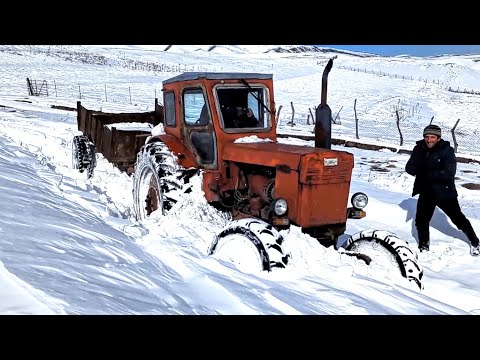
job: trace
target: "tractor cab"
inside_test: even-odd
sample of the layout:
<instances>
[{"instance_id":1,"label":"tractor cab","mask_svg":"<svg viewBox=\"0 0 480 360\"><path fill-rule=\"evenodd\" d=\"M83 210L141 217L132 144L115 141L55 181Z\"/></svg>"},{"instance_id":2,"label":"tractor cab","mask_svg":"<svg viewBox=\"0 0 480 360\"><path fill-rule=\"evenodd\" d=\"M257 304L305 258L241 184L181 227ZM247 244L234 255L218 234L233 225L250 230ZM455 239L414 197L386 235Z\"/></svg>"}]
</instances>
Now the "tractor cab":
<instances>
[{"instance_id":1,"label":"tractor cab","mask_svg":"<svg viewBox=\"0 0 480 360\"><path fill-rule=\"evenodd\" d=\"M275 106L273 96L273 79L271 74L245 73L185 73L163 81L165 115L164 126L166 134L170 134L182 142L191 152L199 166L208 169L217 169L220 156L218 145L233 142L239 138L252 135L276 141Z\"/></svg>"}]
</instances>

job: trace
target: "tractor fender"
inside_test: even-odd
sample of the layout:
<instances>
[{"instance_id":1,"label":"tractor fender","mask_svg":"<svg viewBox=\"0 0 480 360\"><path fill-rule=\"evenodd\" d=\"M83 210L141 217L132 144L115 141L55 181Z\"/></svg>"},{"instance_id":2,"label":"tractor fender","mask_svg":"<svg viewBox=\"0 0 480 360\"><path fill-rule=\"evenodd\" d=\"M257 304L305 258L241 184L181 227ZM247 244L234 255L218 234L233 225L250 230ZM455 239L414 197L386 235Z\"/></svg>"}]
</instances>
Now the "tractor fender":
<instances>
[{"instance_id":1,"label":"tractor fender","mask_svg":"<svg viewBox=\"0 0 480 360\"><path fill-rule=\"evenodd\" d=\"M173 136L168 134L162 134L153 136L148 139L145 145L153 142L160 141L165 144L168 148L178 159L178 164L187 169L190 168L199 168L199 164L196 160L195 156L180 140Z\"/></svg>"}]
</instances>

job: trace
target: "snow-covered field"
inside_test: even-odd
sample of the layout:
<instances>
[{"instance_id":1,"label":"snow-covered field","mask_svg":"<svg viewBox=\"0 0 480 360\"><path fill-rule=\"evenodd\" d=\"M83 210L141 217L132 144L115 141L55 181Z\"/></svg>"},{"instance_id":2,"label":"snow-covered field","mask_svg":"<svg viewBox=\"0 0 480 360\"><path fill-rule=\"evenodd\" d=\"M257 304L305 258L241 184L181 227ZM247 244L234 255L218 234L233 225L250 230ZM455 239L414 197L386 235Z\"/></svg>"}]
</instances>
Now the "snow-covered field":
<instances>
[{"instance_id":1,"label":"snow-covered field","mask_svg":"<svg viewBox=\"0 0 480 360\"><path fill-rule=\"evenodd\" d=\"M112 166L99 153L94 177L90 180L72 168L71 140L77 133L76 112L57 108L75 108L78 100L87 108L111 112L131 112L152 111L155 97L161 99L161 81L184 71L231 71L266 72L274 74L277 107L283 105L278 131L284 133L311 134L312 126L305 123L310 110L319 104L322 70L329 53L263 53L270 47L223 46L216 49L173 46L167 53L156 48L83 46L42 47L34 46L0 46L0 200L0 249L1 313L26 314L414 314L478 314L480 285L476 279L480 272L477 259L469 255L467 241L441 212L436 212L432 221L432 251L429 255L420 254L419 262L424 268L424 289L420 290L398 275L374 268L330 248L326 249L296 228L282 233L291 259L289 267L268 273L246 274L205 254L214 236L228 221L205 203L198 183L191 194L180 202L169 215L136 222L132 212L132 178ZM329 77L328 102L334 114L340 110L341 125L333 125L334 136L346 139L355 138L355 99L361 141L398 146L394 113L397 106L406 110L402 123L407 150L421 137L421 129L432 120L443 127L446 139L458 119L459 154L475 158L477 146L467 146L467 139L475 139L480 95L452 92L448 88L475 88L480 82L477 57L396 58L362 57L339 53ZM413 221L416 199L410 197L413 179L403 172L408 155L387 151L371 151L333 146L335 150L350 151L356 156L351 191L365 191L370 197L366 219L350 221L341 241L357 231L369 228L392 230L417 250ZM457 180L460 203L475 228L480 231L479 193L461 185L479 182L478 163L458 165ZM25 78L48 82L48 96L28 96ZM283 137L278 141L313 146L313 142ZM291 102L295 109L296 126L287 125L292 113ZM385 136L377 135L370 129L384 127ZM398 75L378 75L367 70Z\"/></svg>"}]
</instances>

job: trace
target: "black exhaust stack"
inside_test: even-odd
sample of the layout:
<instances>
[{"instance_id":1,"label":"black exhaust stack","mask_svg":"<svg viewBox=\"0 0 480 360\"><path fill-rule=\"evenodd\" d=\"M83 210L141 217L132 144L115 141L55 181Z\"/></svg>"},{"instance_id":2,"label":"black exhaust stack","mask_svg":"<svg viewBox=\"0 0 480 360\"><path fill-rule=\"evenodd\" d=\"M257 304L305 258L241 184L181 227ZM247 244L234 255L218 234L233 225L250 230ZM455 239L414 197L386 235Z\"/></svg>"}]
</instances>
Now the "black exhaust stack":
<instances>
[{"instance_id":1,"label":"black exhaust stack","mask_svg":"<svg viewBox=\"0 0 480 360\"><path fill-rule=\"evenodd\" d=\"M320 148L324 148L331 149L331 125L332 119L331 110L327 104L327 89L328 75L333 65L333 59L330 59L327 64L324 70L322 78L322 83L321 104L317 107L315 115L315 147Z\"/></svg>"}]
</instances>

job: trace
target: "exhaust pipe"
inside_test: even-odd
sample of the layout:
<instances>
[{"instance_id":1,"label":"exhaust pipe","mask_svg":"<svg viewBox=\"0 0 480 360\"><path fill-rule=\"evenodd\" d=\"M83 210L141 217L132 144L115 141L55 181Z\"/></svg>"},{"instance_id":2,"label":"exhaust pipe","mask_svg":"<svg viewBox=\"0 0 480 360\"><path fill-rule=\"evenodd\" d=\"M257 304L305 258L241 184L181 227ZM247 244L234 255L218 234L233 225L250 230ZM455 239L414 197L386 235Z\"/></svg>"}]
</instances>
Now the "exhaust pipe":
<instances>
[{"instance_id":1,"label":"exhaust pipe","mask_svg":"<svg viewBox=\"0 0 480 360\"><path fill-rule=\"evenodd\" d=\"M327 104L327 89L328 75L333 65L333 59L330 59L327 64L324 70L322 78L322 83L321 104L317 108L315 114L315 147L320 148L324 148L331 149L331 125L332 119L331 110Z\"/></svg>"}]
</instances>

